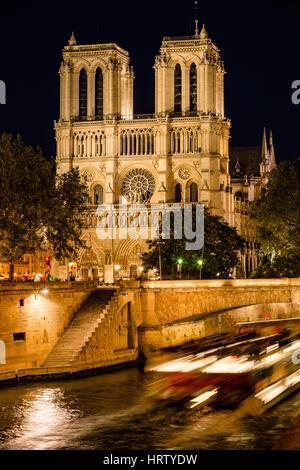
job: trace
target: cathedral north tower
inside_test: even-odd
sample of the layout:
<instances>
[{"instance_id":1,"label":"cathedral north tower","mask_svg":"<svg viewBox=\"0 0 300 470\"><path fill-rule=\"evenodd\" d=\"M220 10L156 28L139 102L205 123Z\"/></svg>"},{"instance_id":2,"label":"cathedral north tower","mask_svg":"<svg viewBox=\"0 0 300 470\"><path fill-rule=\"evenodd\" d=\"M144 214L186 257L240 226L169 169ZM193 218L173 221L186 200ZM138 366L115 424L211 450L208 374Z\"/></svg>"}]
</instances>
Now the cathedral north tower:
<instances>
[{"instance_id":1,"label":"cathedral north tower","mask_svg":"<svg viewBox=\"0 0 300 470\"><path fill-rule=\"evenodd\" d=\"M83 45L77 45L73 32L68 44L63 50L63 61L59 70L61 95L60 100L60 113L62 121L67 121L73 118L82 118L82 120L102 120L104 116L122 116L132 120L133 114L133 71L131 66L128 52L124 50L115 44Z\"/></svg>"}]
</instances>

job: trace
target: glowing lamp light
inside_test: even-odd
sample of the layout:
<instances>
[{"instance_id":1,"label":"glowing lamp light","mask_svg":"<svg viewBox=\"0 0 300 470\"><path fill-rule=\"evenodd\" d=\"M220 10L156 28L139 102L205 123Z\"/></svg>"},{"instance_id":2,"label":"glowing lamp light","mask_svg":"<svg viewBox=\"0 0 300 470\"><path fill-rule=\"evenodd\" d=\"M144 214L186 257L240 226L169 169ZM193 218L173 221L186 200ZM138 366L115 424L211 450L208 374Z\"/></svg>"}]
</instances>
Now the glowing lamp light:
<instances>
[{"instance_id":1,"label":"glowing lamp light","mask_svg":"<svg viewBox=\"0 0 300 470\"><path fill-rule=\"evenodd\" d=\"M120 270L120 265L115 265L114 269L115 267L115 270L118 270L116 271Z\"/></svg>"},{"instance_id":2,"label":"glowing lamp light","mask_svg":"<svg viewBox=\"0 0 300 470\"><path fill-rule=\"evenodd\" d=\"M201 267L203 264L203 260L198 260L198 263Z\"/></svg>"},{"instance_id":3,"label":"glowing lamp light","mask_svg":"<svg viewBox=\"0 0 300 470\"><path fill-rule=\"evenodd\" d=\"M48 293L48 289L43 289L42 292L43 294L47 294Z\"/></svg>"},{"instance_id":4,"label":"glowing lamp light","mask_svg":"<svg viewBox=\"0 0 300 470\"><path fill-rule=\"evenodd\" d=\"M141 266L137 268L139 269L138 270L141 272L142 272L144 268Z\"/></svg>"},{"instance_id":5,"label":"glowing lamp light","mask_svg":"<svg viewBox=\"0 0 300 470\"><path fill-rule=\"evenodd\" d=\"M183 261L181 258L179 259L178 260L178 264L181 265Z\"/></svg>"}]
</instances>

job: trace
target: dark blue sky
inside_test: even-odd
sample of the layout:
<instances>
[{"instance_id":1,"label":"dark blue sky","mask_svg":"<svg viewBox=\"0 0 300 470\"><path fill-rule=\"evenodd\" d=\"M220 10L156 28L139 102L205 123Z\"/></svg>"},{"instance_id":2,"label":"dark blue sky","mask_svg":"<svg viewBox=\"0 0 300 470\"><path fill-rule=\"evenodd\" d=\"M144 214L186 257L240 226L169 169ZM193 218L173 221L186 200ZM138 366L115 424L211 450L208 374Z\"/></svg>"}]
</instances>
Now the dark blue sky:
<instances>
[{"instance_id":1,"label":"dark blue sky","mask_svg":"<svg viewBox=\"0 0 300 470\"><path fill-rule=\"evenodd\" d=\"M135 113L148 113L154 111L154 58L159 50L162 36L191 34L191 19L193 15L193 0L111 1L54 1L48 2L43 1L12 2L8 5L1 5L0 31L1 57L0 79L7 83L7 105L0 105L0 130L21 134L27 144L41 145L47 155L55 153L53 122L59 114L59 77L57 72L61 61L61 51L74 29L78 43L115 42L129 51L135 74ZM300 155L300 106L293 105L291 99L291 83L300 78L300 6L298 1L274 1L268 0L204 2L199 0L199 23L205 22L210 36L221 50L227 73L225 80L225 112L232 121L232 145L257 145L261 142L263 125L273 129L276 153L279 160L294 159Z\"/></svg>"}]
</instances>

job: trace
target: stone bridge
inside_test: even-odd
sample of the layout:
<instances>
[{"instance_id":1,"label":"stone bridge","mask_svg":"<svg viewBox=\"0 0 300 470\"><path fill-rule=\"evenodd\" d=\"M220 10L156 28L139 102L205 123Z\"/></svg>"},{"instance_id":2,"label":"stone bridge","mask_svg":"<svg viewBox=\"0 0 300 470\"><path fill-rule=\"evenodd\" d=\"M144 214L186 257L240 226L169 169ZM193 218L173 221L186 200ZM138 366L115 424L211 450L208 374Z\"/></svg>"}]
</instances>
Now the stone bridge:
<instances>
[{"instance_id":1,"label":"stone bridge","mask_svg":"<svg viewBox=\"0 0 300 470\"><path fill-rule=\"evenodd\" d=\"M255 321L267 318L271 319L295 317L300 316L300 279L293 279L284 278L280 279L226 280L176 281L148 281L142 282L139 288L142 323L139 328L139 347L144 352L162 347L179 344L219 332L226 332L232 330L237 322L248 321Z\"/></svg>"},{"instance_id":2,"label":"stone bridge","mask_svg":"<svg viewBox=\"0 0 300 470\"><path fill-rule=\"evenodd\" d=\"M6 344L6 363L0 363L0 373L19 378L23 376L69 373L133 362L137 360L139 351L146 354L161 348L180 344L213 334L235 330L237 322L257 321L267 319L284 319L300 317L300 279L284 279L260 280L142 281L122 281L119 288L100 289L92 284L76 283L48 283L46 292L43 287L29 284L0 286L0 340Z\"/></svg>"}]
</instances>

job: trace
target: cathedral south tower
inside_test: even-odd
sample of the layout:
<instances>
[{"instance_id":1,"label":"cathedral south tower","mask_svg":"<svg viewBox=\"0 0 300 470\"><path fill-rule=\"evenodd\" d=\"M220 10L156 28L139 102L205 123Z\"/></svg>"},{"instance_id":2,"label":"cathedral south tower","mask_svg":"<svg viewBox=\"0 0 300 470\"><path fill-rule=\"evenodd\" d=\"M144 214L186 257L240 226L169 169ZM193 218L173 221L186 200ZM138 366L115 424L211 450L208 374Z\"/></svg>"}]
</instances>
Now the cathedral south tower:
<instances>
[{"instance_id":1,"label":"cathedral south tower","mask_svg":"<svg viewBox=\"0 0 300 470\"><path fill-rule=\"evenodd\" d=\"M223 216L228 222L232 222L232 209L230 193L229 164L228 146L230 123L224 116L224 65L221 59L219 50L209 37L204 24L201 33L188 37L164 37L159 55L155 58L155 112L157 117L168 117L168 148L169 162L172 168L173 188L170 178L168 186L172 188L169 198L186 202L201 202L211 208L213 212ZM186 180L182 179L183 167Z\"/></svg>"}]
</instances>

